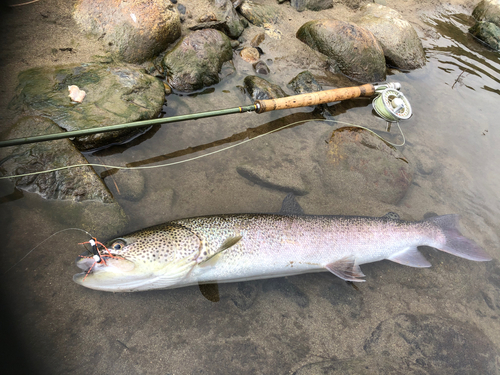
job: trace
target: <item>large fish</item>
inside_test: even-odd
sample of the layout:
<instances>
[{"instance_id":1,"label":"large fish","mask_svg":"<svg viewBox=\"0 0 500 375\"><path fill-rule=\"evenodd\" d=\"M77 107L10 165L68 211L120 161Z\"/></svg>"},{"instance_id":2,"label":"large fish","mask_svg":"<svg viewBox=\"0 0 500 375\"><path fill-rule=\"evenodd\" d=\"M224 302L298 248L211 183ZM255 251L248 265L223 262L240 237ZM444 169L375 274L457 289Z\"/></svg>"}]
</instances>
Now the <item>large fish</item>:
<instances>
[{"instance_id":1,"label":"large fish","mask_svg":"<svg viewBox=\"0 0 500 375\"><path fill-rule=\"evenodd\" d=\"M458 215L437 216L418 222L403 221L393 215L381 217L331 216L303 215L294 197L289 195L284 200L282 209L279 214L240 214L207 216L172 221L129 234L109 242L106 246L112 257L103 256L104 260L97 264L93 258L78 257L76 263L84 272L75 275L73 279L76 283L89 288L103 291L126 292L173 288L206 283L233 282L286 276L311 272L329 271L344 280L354 282L364 281L360 265L385 259L412 267L430 267L431 265L417 249L418 246L430 246L456 256L475 261L488 261L493 259L473 241L462 236L457 228Z\"/></svg>"}]
</instances>

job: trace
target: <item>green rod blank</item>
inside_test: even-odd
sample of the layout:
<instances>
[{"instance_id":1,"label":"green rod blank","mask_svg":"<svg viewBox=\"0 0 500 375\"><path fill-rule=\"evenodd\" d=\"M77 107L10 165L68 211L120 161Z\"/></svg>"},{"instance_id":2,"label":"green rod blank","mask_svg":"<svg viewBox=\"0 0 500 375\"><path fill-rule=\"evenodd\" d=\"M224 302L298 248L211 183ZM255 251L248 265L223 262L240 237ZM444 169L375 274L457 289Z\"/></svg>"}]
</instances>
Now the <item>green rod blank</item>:
<instances>
[{"instance_id":1,"label":"green rod blank","mask_svg":"<svg viewBox=\"0 0 500 375\"><path fill-rule=\"evenodd\" d=\"M253 104L248 106L238 107L228 109L211 111L171 117L154 119L101 127L51 134L0 141L0 148L4 147L55 140L60 139L84 136L100 133L126 129L130 129L148 126L158 124L162 124L218 116L255 111L257 110L257 105Z\"/></svg>"}]
</instances>

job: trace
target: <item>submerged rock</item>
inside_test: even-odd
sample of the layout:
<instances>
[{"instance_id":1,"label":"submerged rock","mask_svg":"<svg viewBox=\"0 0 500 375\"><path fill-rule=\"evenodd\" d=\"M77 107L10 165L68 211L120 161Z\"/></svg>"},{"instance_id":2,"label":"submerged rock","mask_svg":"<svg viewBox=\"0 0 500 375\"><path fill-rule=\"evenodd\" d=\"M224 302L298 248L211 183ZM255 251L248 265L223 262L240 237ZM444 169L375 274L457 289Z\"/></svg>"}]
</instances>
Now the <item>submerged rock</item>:
<instances>
[{"instance_id":1,"label":"submerged rock","mask_svg":"<svg viewBox=\"0 0 500 375\"><path fill-rule=\"evenodd\" d=\"M333 7L333 0L290 0L290 5L298 11L301 12L307 9L310 10L314 11L318 11L328 9Z\"/></svg>"},{"instance_id":2,"label":"submerged rock","mask_svg":"<svg viewBox=\"0 0 500 375\"><path fill-rule=\"evenodd\" d=\"M477 21L475 25L469 29L472 35L473 35L494 49L500 50L500 1L496 0L483 0L477 5L472 14L472 15Z\"/></svg>"},{"instance_id":3,"label":"submerged rock","mask_svg":"<svg viewBox=\"0 0 500 375\"><path fill-rule=\"evenodd\" d=\"M500 1L496 0L481 0L473 11L472 16L478 21L490 22L494 24L500 28Z\"/></svg>"},{"instance_id":4,"label":"submerged rock","mask_svg":"<svg viewBox=\"0 0 500 375\"><path fill-rule=\"evenodd\" d=\"M250 47L244 47L240 52L240 57L245 61L252 64L258 62L260 58L260 54L258 50L256 48Z\"/></svg>"},{"instance_id":5,"label":"submerged rock","mask_svg":"<svg viewBox=\"0 0 500 375\"><path fill-rule=\"evenodd\" d=\"M275 6L269 5L262 0L245 0L239 8L240 13L251 23L256 26L263 26L266 24L276 24L282 16L281 10Z\"/></svg>"},{"instance_id":6,"label":"submerged rock","mask_svg":"<svg viewBox=\"0 0 500 375\"><path fill-rule=\"evenodd\" d=\"M169 0L135 0L121 1L95 0L78 0L73 13L73 17L83 30L97 37L103 41L105 47L121 60L129 62L141 62L158 54L163 51L181 35L181 31L179 13L174 10Z\"/></svg>"},{"instance_id":7,"label":"submerged rock","mask_svg":"<svg viewBox=\"0 0 500 375\"><path fill-rule=\"evenodd\" d=\"M245 89L249 94L253 100L257 100L272 99L286 97L287 95L281 88L279 85L273 84L262 78L255 76L247 76L244 80L244 85Z\"/></svg>"},{"instance_id":8,"label":"submerged rock","mask_svg":"<svg viewBox=\"0 0 500 375\"><path fill-rule=\"evenodd\" d=\"M318 83L310 71L303 71L295 77L288 83L288 87L292 89L297 95L315 92L321 91L323 90L322 86ZM318 108L325 116L330 116L327 104L321 104L314 107Z\"/></svg>"},{"instance_id":9,"label":"submerged rock","mask_svg":"<svg viewBox=\"0 0 500 375\"><path fill-rule=\"evenodd\" d=\"M142 68L127 64L82 63L62 66L33 68L20 73L18 77L19 81L15 96L10 104L11 108L31 114L43 116L51 119L60 127L68 131L94 128L154 118L158 116L164 103L164 86L160 80L145 73ZM129 129L78 137L73 142L81 150L87 150L125 141L144 131L143 129ZM69 85L75 85L86 92L86 96L82 103L72 102L68 95Z\"/></svg>"},{"instance_id":10,"label":"submerged rock","mask_svg":"<svg viewBox=\"0 0 500 375\"><path fill-rule=\"evenodd\" d=\"M409 22L404 19L398 12L388 7L374 3L362 6L359 16L352 20L358 25L372 32L382 47L387 63L395 67L403 69L415 69L424 66L426 62L425 55L422 44L416 32Z\"/></svg>"},{"instance_id":11,"label":"submerged rock","mask_svg":"<svg viewBox=\"0 0 500 375\"><path fill-rule=\"evenodd\" d=\"M479 21L474 26L469 29L470 33L482 41L490 47L497 50L500 50L500 27L491 22L487 22Z\"/></svg>"},{"instance_id":12,"label":"submerged rock","mask_svg":"<svg viewBox=\"0 0 500 375\"><path fill-rule=\"evenodd\" d=\"M266 75L267 75L270 73L270 69L269 68L264 62L260 60L252 65L254 70L257 74Z\"/></svg>"},{"instance_id":13,"label":"submerged rock","mask_svg":"<svg viewBox=\"0 0 500 375\"><path fill-rule=\"evenodd\" d=\"M322 90L322 86L318 83L310 71L304 71L300 73L289 82L288 85L294 92L296 94L301 94L315 92Z\"/></svg>"},{"instance_id":14,"label":"submerged rock","mask_svg":"<svg viewBox=\"0 0 500 375\"><path fill-rule=\"evenodd\" d=\"M196 31L185 37L179 42L173 50L166 54L163 60L163 64L169 85L173 88L180 91L187 92L200 89L206 86L210 86L219 82L219 73L223 63L232 59L232 54L231 41L226 35L219 31L212 29L205 29Z\"/></svg>"},{"instance_id":15,"label":"submerged rock","mask_svg":"<svg viewBox=\"0 0 500 375\"><path fill-rule=\"evenodd\" d=\"M81 201L97 201L103 203L113 203L112 195L102 181L90 166L83 166L30 176L15 178L11 178L17 188L29 192L36 193L46 199L51 199ZM50 141L18 146L7 149L0 149L0 169L3 175L9 175L35 172L78 164L88 164L86 160L68 139ZM44 134L59 133L63 131L50 119L41 117L23 117L13 126L7 138L20 138Z\"/></svg>"},{"instance_id":16,"label":"submerged rock","mask_svg":"<svg viewBox=\"0 0 500 375\"><path fill-rule=\"evenodd\" d=\"M345 127L334 131L328 139L321 138L317 152L317 161L322 170L322 181L326 190L334 192L339 199L350 199L363 197L367 199L396 205L405 195L411 184L414 172L412 164L396 149L372 134L365 130L349 127Z\"/></svg>"},{"instance_id":17,"label":"submerged rock","mask_svg":"<svg viewBox=\"0 0 500 375\"><path fill-rule=\"evenodd\" d=\"M217 18L224 23L224 32L231 38L235 39L239 37L243 32L245 27L233 5L232 0L215 0L215 4L217 12Z\"/></svg>"},{"instance_id":18,"label":"submerged rock","mask_svg":"<svg viewBox=\"0 0 500 375\"><path fill-rule=\"evenodd\" d=\"M361 82L377 82L384 81L386 76L386 70L384 54L382 49L378 42L371 32L363 28L348 22L336 20L318 20L316 21L310 21L301 26L296 35L298 39L305 43L312 48L326 55L334 69L338 70L348 77Z\"/></svg>"}]
</instances>

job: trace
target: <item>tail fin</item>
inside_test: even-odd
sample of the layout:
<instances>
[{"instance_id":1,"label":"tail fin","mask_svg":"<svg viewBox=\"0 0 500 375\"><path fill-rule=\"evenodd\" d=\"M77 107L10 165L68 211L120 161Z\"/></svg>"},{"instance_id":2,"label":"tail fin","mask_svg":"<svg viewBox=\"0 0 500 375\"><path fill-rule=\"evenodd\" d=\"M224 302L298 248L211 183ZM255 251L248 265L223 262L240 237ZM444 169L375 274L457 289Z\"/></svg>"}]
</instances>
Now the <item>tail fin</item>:
<instances>
[{"instance_id":1,"label":"tail fin","mask_svg":"<svg viewBox=\"0 0 500 375\"><path fill-rule=\"evenodd\" d=\"M439 250L446 252L459 257L475 261L489 261L493 259L478 245L472 240L465 237L459 232L458 227L459 218L458 215L444 215L430 218L426 220L440 228L446 237L446 242Z\"/></svg>"}]
</instances>

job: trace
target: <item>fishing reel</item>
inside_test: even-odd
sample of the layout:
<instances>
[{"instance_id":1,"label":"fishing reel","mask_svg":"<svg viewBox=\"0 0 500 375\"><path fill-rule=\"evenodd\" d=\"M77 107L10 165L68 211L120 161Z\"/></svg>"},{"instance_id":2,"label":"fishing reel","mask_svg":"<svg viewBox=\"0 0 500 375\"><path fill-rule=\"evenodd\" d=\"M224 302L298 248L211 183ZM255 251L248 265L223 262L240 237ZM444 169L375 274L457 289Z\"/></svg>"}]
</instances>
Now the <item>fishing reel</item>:
<instances>
[{"instance_id":1,"label":"fishing reel","mask_svg":"<svg viewBox=\"0 0 500 375\"><path fill-rule=\"evenodd\" d=\"M379 86L375 86L375 90L378 95L377 97L373 99L372 104L374 110L379 116L389 122L398 122L401 120L408 120L412 115L412 111L410 103L403 93L399 91L401 87L400 83L394 82L396 83L389 83Z\"/></svg>"}]
</instances>

